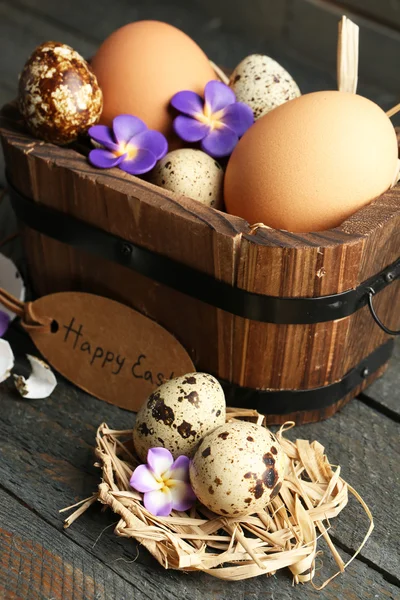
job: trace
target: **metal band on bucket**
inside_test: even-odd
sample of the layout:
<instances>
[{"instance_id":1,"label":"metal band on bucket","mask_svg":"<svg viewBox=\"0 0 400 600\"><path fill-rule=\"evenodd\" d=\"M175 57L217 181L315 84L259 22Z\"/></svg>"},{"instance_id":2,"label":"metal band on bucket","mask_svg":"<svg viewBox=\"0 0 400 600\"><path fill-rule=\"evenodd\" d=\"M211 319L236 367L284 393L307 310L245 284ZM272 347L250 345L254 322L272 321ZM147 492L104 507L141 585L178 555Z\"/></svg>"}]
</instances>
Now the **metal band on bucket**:
<instances>
[{"instance_id":1,"label":"metal band on bucket","mask_svg":"<svg viewBox=\"0 0 400 600\"><path fill-rule=\"evenodd\" d=\"M400 277L400 258L380 272L362 283L356 288L336 294L317 297L278 297L254 293L231 285L165 256L123 239L62 212L51 209L20 194L9 181L12 205L18 218L27 226L44 235L131 269L162 284L237 316L256 321L277 324L309 324L333 321L349 316L368 304L370 289L376 294Z\"/></svg>"},{"instance_id":2,"label":"metal band on bucket","mask_svg":"<svg viewBox=\"0 0 400 600\"><path fill-rule=\"evenodd\" d=\"M390 339L375 350L352 369L340 380L325 386L301 390L266 390L247 388L220 379L226 398L227 406L252 408L263 414L274 415L283 415L298 412L318 410L331 406L350 393L359 386L390 359L394 345L394 340Z\"/></svg>"}]
</instances>

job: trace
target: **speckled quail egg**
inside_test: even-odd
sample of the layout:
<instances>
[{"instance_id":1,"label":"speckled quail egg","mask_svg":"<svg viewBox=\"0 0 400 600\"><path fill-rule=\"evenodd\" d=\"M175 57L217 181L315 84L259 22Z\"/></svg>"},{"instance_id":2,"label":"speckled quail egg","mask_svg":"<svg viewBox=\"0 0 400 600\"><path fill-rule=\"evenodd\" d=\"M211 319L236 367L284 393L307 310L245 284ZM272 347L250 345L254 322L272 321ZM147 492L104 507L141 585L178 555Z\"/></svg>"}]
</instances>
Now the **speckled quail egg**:
<instances>
[{"instance_id":1,"label":"speckled quail egg","mask_svg":"<svg viewBox=\"0 0 400 600\"><path fill-rule=\"evenodd\" d=\"M288 101L301 95L300 91L296 83L291 76L281 65L271 58L264 55L257 54L246 57L235 69L230 78L230 86L235 93L237 100L245 103L249 105L253 111L255 121L276 107Z\"/></svg>"},{"instance_id":2,"label":"speckled quail egg","mask_svg":"<svg viewBox=\"0 0 400 600\"><path fill-rule=\"evenodd\" d=\"M225 422L226 407L224 393L220 384L212 375L196 372L169 380L156 389L149 397L138 412L133 432L133 440L135 449L141 460L145 461L149 449L155 447L163 447L169 450L175 458L181 455L191 456L202 438Z\"/></svg>"},{"instance_id":3,"label":"speckled quail egg","mask_svg":"<svg viewBox=\"0 0 400 600\"><path fill-rule=\"evenodd\" d=\"M25 65L19 79L18 102L20 111L29 130L37 137L46 141L58 144L65 144L75 140L81 134L100 119L103 102L102 92L90 67L80 54L67 45L49 41L37 47Z\"/></svg>"},{"instance_id":4,"label":"speckled quail egg","mask_svg":"<svg viewBox=\"0 0 400 600\"><path fill-rule=\"evenodd\" d=\"M280 491L284 476L286 457L276 437L267 429L255 424L243 421L234 421L220 426L204 438L194 456L190 466L190 481L196 495L202 504L217 514L228 516L241 516L261 511Z\"/></svg>"},{"instance_id":5,"label":"speckled quail egg","mask_svg":"<svg viewBox=\"0 0 400 600\"><path fill-rule=\"evenodd\" d=\"M217 161L207 154L199 150L185 148L169 152L156 166L152 173L151 180L154 184L174 192L197 200L203 204L219 209L222 203L224 171Z\"/></svg>"}]
</instances>

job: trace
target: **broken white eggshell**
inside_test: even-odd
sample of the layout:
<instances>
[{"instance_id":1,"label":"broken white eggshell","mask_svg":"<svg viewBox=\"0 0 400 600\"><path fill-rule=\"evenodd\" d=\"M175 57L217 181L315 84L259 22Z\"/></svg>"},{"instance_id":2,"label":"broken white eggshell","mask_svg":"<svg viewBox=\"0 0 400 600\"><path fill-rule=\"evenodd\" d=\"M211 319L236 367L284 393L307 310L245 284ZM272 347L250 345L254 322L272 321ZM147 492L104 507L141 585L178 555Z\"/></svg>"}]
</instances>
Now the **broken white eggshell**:
<instances>
[{"instance_id":1,"label":"broken white eggshell","mask_svg":"<svg viewBox=\"0 0 400 600\"><path fill-rule=\"evenodd\" d=\"M0 253L0 287L6 290L7 292L21 301L25 300L26 291L22 277L12 260ZM11 321L15 319L16 315L5 307L1 306L1 311L5 313L9 316Z\"/></svg>"},{"instance_id":2,"label":"broken white eggshell","mask_svg":"<svg viewBox=\"0 0 400 600\"><path fill-rule=\"evenodd\" d=\"M11 371L14 366L14 355L11 348L9 343L5 339L0 339L0 383L4 381L11 375Z\"/></svg>"},{"instance_id":3,"label":"broken white eggshell","mask_svg":"<svg viewBox=\"0 0 400 600\"><path fill-rule=\"evenodd\" d=\"M23 398L31 399L41 399L49 397L55 389L57 382L55 375L47 364L41 360L31 355L26 355L32 367L32 372L28 379L19 375L14 375L14 380L16 387Z\"/></svg>"}]
</instances>

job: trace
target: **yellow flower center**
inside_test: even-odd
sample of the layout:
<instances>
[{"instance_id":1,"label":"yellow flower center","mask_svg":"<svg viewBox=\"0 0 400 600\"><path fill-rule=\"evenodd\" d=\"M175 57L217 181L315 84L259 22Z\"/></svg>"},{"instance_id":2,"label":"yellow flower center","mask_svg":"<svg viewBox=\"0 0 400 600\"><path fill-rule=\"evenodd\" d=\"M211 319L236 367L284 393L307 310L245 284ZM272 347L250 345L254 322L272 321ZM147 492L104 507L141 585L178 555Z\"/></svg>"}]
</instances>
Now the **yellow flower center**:
<instances>
[{"instance_id":1,"label":"yellow flower center","mask_svg":"<svg viewBox=\"0 0 400 600\"><path fill-rule=\"evenodd\" d=\"M167 489L171 487L175 484L174 480L170 478L170 471L169 469L160 475L158 475L154 474L154 477L157 482L157 483L162 484L162 488L159 490L165 493Z\"/></svg>"},{"instance_id":2,"label":"yellow flower center","mask_svg":"<svg viewBox=\"0 0 400 600\"><path fill-rule=\"evenodd\" d=\"M223 117L224 111L223 109L214 113L212 113L210 105L207 103L205 103L203 113L196 113L195 118L202 123L209 126L212 130L216 129L220 129L225 126L221 119Z\"/></svg>"},{"instance_id":3,"label":"yellow flower center","mask_svg":"<svg viewBox=\"0 0 400 600\"><path fill-rule=\"evenodd\" d=\"M116 156L121 156L125 154L127 155L125 160L133 160L136 156L138 151L137 148L132 145L128 143L120 143L118 149L115 153Z\"/></svg>"}]
</instances>

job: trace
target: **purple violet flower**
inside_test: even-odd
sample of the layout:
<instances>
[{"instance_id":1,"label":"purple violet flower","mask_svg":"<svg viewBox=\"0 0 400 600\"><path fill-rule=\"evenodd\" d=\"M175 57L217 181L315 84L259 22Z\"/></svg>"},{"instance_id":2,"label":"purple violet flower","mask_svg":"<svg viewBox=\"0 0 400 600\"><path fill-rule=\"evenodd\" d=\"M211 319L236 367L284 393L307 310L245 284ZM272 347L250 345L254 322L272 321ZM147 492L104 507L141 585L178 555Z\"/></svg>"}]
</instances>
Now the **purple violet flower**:
<instances>
[{"instance_id":1,"label":"purple violet flower","mask_svg":"<svg viewBox=\"0 0 400 600\"><path fill-rule=\"evenodd\" d=\"M191 91L181 91L174 95L171 101L171 105L183 114L176 117L173 123L174 130L179 137L187 142L201 142L201 147L204 152L216 158L230 155L241 137L254 122L253 110L246 104L241 102L236 102L236 96L229 86L219 81L212 80L206 84L204 92L205 101L197 94Z\"/></svg>"},{"instance_id":2,"label":"purple violet flower","mask_svg":"<svg viewBox=\"0 0 400 600\"><path fill-rule=\"evenodd\" d=\"M104 125L94 125L88 131L89 136L104 147L104 149L94 149L89 154L89 161L93 166L101 168L110 168L118 166L122 170L133 175L143 174L151 170L155 165L168 151L168 143L163 134L154 130L149 130L143 121L137 117L130 115L119 115L113 119L112 128Z\"/></svg>"},{"instance_id":3,"label":"purple violet flower","mask_svg":"<svg viewBox=\"0 0 400 600\"><path fill-rule=\"evenodd\" d=\"M9 315L3 311L1 309L0 312L0 337L2 337L6 332L9 326L11 320Z\"/></svg>"},{"instance_id":4,"label":"purple violet flower","mask_svg":"<svg viewBox=\"0 0 400 600\"><path fill-rule=\"evenodd\" d=\"M143 464L138 466L134 471L130 480L130 485L138 491L144 494L143 500L145 508L155 516L168 516L172 510L186 511L195 503L196 497L189 482L189 458L185 456L180 456L174 461L171 453L165 448L157 447L149 450L147 456L147 465Z\"/></svg>"}]
</instances>

